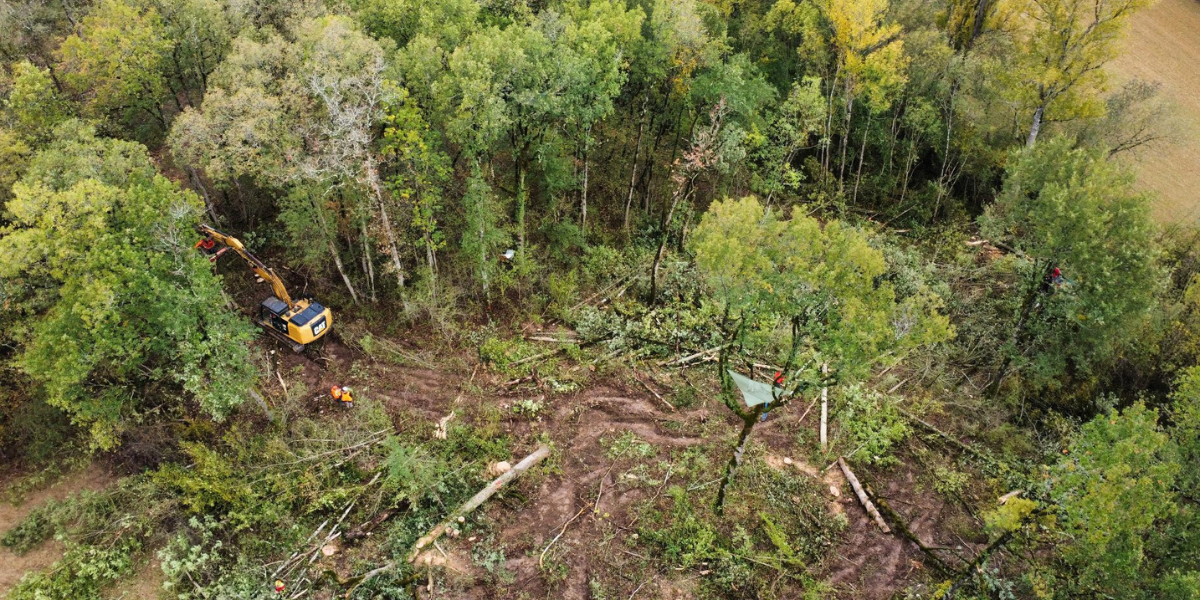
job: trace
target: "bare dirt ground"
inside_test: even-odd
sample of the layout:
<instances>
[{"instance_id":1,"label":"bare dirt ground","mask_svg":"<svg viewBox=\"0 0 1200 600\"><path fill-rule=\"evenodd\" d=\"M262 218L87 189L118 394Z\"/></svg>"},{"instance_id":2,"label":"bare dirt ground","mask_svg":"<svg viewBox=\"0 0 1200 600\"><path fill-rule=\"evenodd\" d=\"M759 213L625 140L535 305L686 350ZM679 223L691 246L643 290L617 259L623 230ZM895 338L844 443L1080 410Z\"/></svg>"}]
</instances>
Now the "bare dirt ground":
<instances>
[{"instance_id":1,"label":"bare dirt ground","mask_svg":"<svg viewBox=\"0 0 1200 600\"><path fill-rule=\"evenodd\" d=\"M632 536L654 524L640 523L646 502L666 502L665 490L680 480L639 481L636 460L614 460L606 451L605 442L628 431L654 446L658 454L646 464L698 446L720 461L727 460L738 423L722 405L703 402L689 409L673 409L637 382L624 379L623 371L597 377L577 393L547 396L532 385L511 391L499 385L503 378L483 368L468 368L467 373L376 363L346 344L330 343L318 362L278 351L273 369L286 374L288 387L305 386L312 412L332 418L349 417L328 399L328 386L352 384L366 397L382 402L401 427L420 421L432 425L453 410L463 414L486 407L504 413L503 428L513 439L514 462L543 440L551 440L557 449L546 470L522 477L473 515L483 528L455 539L445 538L429 553L435 565L432 592L422 593L421 598L553 598L584 600L595 597L594 581L603 579L617 598L691 599L708 572L705 568L663 572ZM909 541L880 532L858 503L839 471L806 462L796 439L800 428L815 429L815 415L799 423L802 407L790 407L756 429L750 458L798 478L809 478L831 513L845 513L849 525L822 563L810 566L810 576L832 583L839 598L882 600L903 592L912 582L929 580L923 554ZM875 478L864 468L857 475L880 492L928 545L963 546L968 554L975 547L951 536L945 524L963 512L916 482L915 468L901 467ZM0 507L0 532L14 525L36 505L79 489L98 489L111 479L94 469L72 477L36 495L20 508ZM62 551L52 541L21 558L0 550L0 596L26 571L48 567ZM113 599L156 597L161 586L161 571L149 553L134 578L119 583L106 595ZM325 567L340 571L376 565L386 560L377 545L368 541L322 561ZM547 410L539 419L514 418L511 404L528 397L544 397ZM488 566L479 556L500 550L500 563ZM654 384L659 393L668 395L667 385Z\"/></svg>"},{"instance_id":2,"label":"bare dirt ground","mask_svg":"<svg viewBox=\"0 0 1200 600\"><path fill-rule=\"evenodd\" d=\"M94 465L87 469L67 476L47 488L31 493L24 502L16 506L0 502L0 533L6 532L19 523L33 510L52 500L60 500L80 491L87 490L99 490L113 481L113 477L98 466ZM21 578L27 572L40 570L48 567L61 557L62 545L53 540L49 540L21 555L17 555L7 548L0 547L0 597L5 596L8 592Z\"/></svg>"},{"instance_id":3,"label":"bare dirt ground","mask_svg":"<svg viewBox=\"0 0 1200 600\"><path fill-rule=\"evenodd\" d=\"M437 567L431 598L558 598L574 600L593 598L589 583L603 574L619 573L625 584L617 591L620 598L695 598L694 589L708 571L658 572L646 569L650 562L634 544L622 544L640 528L638 505L661 497L668 483L639 484L630 480L630 466L607 457L603 442L630 431L659 450L656 459L696 445L706 445L726 461L738 423L724 407L710 404L674 411L636 382L606 377L577 393L548 399L552 412L534 424L509 420L504 428L518 439L514 461L533 445L530 437L547 436L562 454L549 476L515 482L513 495L493 500L481 510L496 539L474 536L445 540L429 555ZM753 439L766 450L760 457L772 468L817 481L831 512L845 514L850 525L824 565L815 566L811 574L834 585L839 597L872 600L889 599L915 581L928 580L922 554L910 541L880 532L860 506L839 470L806 464L795 441L797 428L816 428L814 415L799 424L800 407L793 407L756 429ZM387 402L391 410L427 418L431 424L451 411L479 402L507 409L515 399L538 394L534 389L521 392L486 391L482 397L464 397L460 390L464 378L426 369L389 367L372 393ZM945 527L947 519L961 517L962 510L916 484L915 469L901 468L872 483L926 544L963 547L966 542L954 539ZM484 543L504 549L505 562L499 566L509 583L498 584L473 558ZM334 364L349 364L353 351L334 350ZM566 564L557 581L545 563ZM475 380L487 388L497 383L481 372Z\"/></svg>"},{"instance_id":4,"label":"bare dirt ground","mask_svg":"<svg viewBox=\"0 0 1200 600\"><path fill-rule=\"evenodd\" d=\"M1176 107L1179 126L1171 140L1139 153L1136 159L1140 187L1159 194L1154 213L1164 223L1194 224L1200 216L1200 129L1200 0L1162 0L1158 4L1135 16L1121 54L1110 66L1117 82L1138 79L1161 84L1163 95Z\"/></svg>"}]
</instances>

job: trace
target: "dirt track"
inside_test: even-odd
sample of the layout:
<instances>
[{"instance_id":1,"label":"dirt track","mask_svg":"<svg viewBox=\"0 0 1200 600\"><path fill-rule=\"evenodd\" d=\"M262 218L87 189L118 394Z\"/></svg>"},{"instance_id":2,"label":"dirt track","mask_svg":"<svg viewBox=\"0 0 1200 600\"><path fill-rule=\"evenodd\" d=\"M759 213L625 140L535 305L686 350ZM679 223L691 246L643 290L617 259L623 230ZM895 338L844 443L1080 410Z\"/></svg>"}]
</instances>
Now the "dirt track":
<instances>
[{"instance_id":1,"label":"dirt track","mask_svg":"<svg viewBox=\"0 0 1200 600\"><path fill-rule=\"evenodd\" d=\"M60 500L80 491L101 489L113 481L112 477L97 466L92 466L86 470L69 475L48 488L31 493L18 507L0 501L0 535L21 522L30 512L52 500ZM49 540L22 555L17 555L7 548L0 547L0 597L4 597L26 572L41 570L50 566L62 556L62 545L53 540Z\"/></svg>"}]
</instances>

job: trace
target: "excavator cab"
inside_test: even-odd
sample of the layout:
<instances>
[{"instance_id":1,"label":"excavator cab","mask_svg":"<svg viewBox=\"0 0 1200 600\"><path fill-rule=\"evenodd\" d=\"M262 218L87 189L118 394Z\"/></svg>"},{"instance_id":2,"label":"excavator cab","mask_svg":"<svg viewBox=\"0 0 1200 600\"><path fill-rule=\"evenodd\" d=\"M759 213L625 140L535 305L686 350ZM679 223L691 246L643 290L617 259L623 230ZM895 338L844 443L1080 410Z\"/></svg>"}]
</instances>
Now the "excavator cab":
<instances>
[{"instance_id":1,"label":"excavator cab","mask_svg":"<svg viewBox=\"0 0 1200 600\"><path fill-rule=\"evenodd\" d=\"M195 245L213 261L228 249L232 249L248 264L260 282L267 282L271 284L274 294L260 303L258 314L255 320L269 334L286 344L295 352L299 352L328 333L333 321L331 311L311 298L293 300L280 278L268 267L246 249L240 240L202 224L199 229L206 237ZM216 243L226 246L213 254Z\"/></svg>"},{"instance_id":2,"label":"excavator cab","mask_svg":"<svg viewBox=\"0 0 1200 600\"><path fill-rule=\"evenodd\" d=\"M277 333L285 337L280 339L291 346L294 351L300 352L305 345L312 343L324 335L332 321L332 316L330 310L314 300L302 299L295 302L295 306L290 309L286 302L272 295L260 304L259 324L272 333Z\"/></svg>"}]
</instances>

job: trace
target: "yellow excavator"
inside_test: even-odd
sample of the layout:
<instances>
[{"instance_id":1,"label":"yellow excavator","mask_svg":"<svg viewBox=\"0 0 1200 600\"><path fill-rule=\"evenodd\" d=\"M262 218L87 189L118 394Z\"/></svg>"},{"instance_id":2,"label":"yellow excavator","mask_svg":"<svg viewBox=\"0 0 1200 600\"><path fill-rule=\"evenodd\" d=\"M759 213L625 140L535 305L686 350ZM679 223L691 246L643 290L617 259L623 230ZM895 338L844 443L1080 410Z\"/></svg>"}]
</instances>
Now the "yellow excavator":
<instances>
[{"instance_id":1,"label":"yellow excavator","mask_svg":"<svg viewBox=\"0 0 1200 600\"><path fill-rule=\"evenodd\" d=\"M293 351L298 353L327 334L332 326L331 311L313 299L293 300L282 281L275 272L247 250L240 240L206 225L199 225L199 231L206 236L195 245L214 262L227 249L231 249L246 261L260 282L270 282L274 295L262 301L255 321L271 335L289 346ZM219 243L225 247L220 249L215 246Z\"/></svg>"}]
</instances>

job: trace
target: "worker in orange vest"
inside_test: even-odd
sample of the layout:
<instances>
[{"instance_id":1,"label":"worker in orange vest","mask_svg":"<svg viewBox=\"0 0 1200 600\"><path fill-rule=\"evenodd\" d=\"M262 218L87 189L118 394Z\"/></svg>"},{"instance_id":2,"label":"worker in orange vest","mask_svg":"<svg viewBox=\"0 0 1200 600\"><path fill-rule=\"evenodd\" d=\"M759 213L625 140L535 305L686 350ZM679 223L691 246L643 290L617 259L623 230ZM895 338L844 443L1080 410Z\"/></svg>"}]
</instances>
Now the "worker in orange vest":
<instances>
[{"instance_id":1,"label":"worker in orange vest","mask_svg":"<svg viewBox=\"0 0 1200 600\"><path fill-rule=\"evenodd\" d=\"M340 402L347 409L352 408L354 402L351 389L348 387L333 386L331 389L331 395L333 399Z\"/></svg>"}]
</instances>

